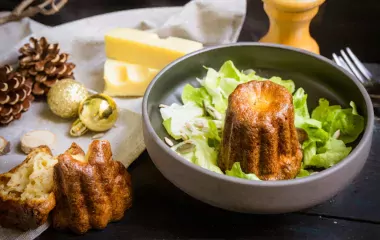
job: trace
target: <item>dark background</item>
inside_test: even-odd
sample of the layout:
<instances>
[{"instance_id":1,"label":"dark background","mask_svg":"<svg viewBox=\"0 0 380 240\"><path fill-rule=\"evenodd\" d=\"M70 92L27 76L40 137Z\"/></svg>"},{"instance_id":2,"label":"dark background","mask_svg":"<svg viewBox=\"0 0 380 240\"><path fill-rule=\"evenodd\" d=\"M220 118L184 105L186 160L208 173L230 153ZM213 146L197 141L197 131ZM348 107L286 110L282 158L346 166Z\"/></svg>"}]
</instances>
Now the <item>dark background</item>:
<instances>
[{"instance_id":1,"label":"dark background","mask_svg":"<svg viewBox=\"0 0 380 240\"><path fill-rule=\"evenodd\" d=\"M321 54L331 58L331 54L338 51L342 48L349 46L358 56L363 62L380 63L380 1L376 0L327 0L323 5L318 15L313 21L311 27L311 32L320 45L321 50ZM113 11L149 7L174 6L180 6L186 4L189 0L69 0L66 6L58 13L52 16L38 16L33 19L51 26L91 16ZM256 41L263 36L268 28L268 20L263 9L261 0L247 0L248 4L247 9L247 16L240 39L242 41ZM0 11L7 10L12 10L20 0L0 0Z\"/></svg>"}]
</instances>

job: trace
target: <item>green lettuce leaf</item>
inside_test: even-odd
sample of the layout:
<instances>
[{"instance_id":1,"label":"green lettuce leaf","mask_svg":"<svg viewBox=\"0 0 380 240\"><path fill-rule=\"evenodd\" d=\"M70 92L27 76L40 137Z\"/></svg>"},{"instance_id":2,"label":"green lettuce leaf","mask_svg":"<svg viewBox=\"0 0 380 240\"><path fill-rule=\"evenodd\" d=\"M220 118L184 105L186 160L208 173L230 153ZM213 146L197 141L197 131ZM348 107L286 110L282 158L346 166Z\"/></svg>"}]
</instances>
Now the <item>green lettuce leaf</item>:
<instances>
[{"instance_id":1,"label":"green lettuce leaf","mask_svg":"<svg viewBox=\"0 0 380 240\"><path fill-rule=\"evenodd\" d=\"M307 95L303 89L299 87L293 96L293 102L295 114L295 125L297 128L301 128L305 130L310 140L316 141L324 143L329 139L329 135L326 131L322 129L322 122L311 118L308 110L307 103Z\"/></svg>"},{"instance_id":2,"label":"green lettuce leaf","mask_svg":"<svg viewBox=\"0 0 380 240\"><path fill-rule=\"evenodd\" d=\"M258 75L256 75L256 72L254 70L250 69L246 71L243 71L247 73L242 73L240 77L240 81L244 83L247 82L255 80L258 81L263 81L268 79L262 77Z\"/></svg>"},{"instance_id":3,"label":"green lettuce leaf","mask_svg":"<svg viewBox=\"0 0 380 240\"><path fill-rule=\"evenodd\" d=\"M240 82L233 78L221 78L220 83L220 87L222 91L222 93L226 100L228 97L236 88L241 82Z\"/></svg>"},{"instance_id":4,"label":"green lettuce leaf","mask_svg":"<svg viewBox=\"0 0 380 240\"><path fill-rule=\"evenodd\" d=\"M241 167L239 162L235 162L232 167L231 170L227 170L226 173L226 175L240 178L252 180L256 180L260 181L260 180L255 174L251 173L247 174L242 171Z\"/></svg>"},{"instance_id":5,"label":"green lettuce leaf","mask_svg":"<svg viewBox=\"0 0 380 240\"><path fill-rule=\"evenodd\" d=\"M198 136L188 140L180 143L172 147L172 149L189 161L201 167L209 170L214 172L222 174L222 172L217 165L217 152L214 148L209 146L206 138L201 136L199 138Z\"/></svg>"},{"instance_id":6,"label":"green lettuce leaf","mask_svg":"<svg viewBox=\"0 0 380 240\"><path fill-rule=\"evenodd\" d=\"M219 74L224 78L230 78L235 79L235 80L240 82L241 77L242 73L237 69L231 60L229 60L224 63L219 70Z\"/></svg>"},{"instance_id":7,"label":"green lettuce leaf","mask_svg":"<svg viewBox=\"0 0 380 240\"><path fill-rule=\"evenodd\" d=\"M339 129L340 133L339 139L343 141L345 143L350 143L356 140L360 134L364 129L364 117L360 116L357 112L355 103L351 101L349 105L353 108L344 109L340 110L336 115L334 120L331 125L331 129L330 131L334 134Z\"/></svg>"},{"instance_id":8,"label":"green lettuce leaf","mask_svg":"<svg viewBox=\"0 0 380 240\"><path fill-rule=\"evenodd\" d=\"M296 178L300 178L310 176L310 172L309 171L302 168L301 168L299 173L298 174Z\"/></svg>"},{"instance_id":9,"label":"green lettuce leaf","mask_svg":"<svg viewBox=\"0 0 380 240\"><path fill-rule=\"evenodd\" d=\"M302 145L303 153L303 167L313 166L310 163L313 157L314 156L315 156L317 152L317 148L316 141L311 140L307 140L309 141L305 141Z\"/></svg>"},{"instance_id":10,"label":"green lettuce leaf","mask_svg":"<svg viewBox=\"0 0 380 240\"><path fill-rule=\"evenodd\" d=\"M266 80L266 79L259 76L258 76L254 70L249 70L249 73L244 73L243 71L239 71L235 66L233 62L229 60L225 62L219 70L219 74L220 74L222 78L228 78L233 79L238 82L240 83L244 83L253 80Z\"/></svg>"},{"instance_id":11,"label":"green lettuce leaf","mask_svg":"<svg viewBox=\"0 0 380 240\"><path fill-rule=\"evenodd\" d=\"M351 108L343 109L338 105L334 105L330 106L328 101L325 99L319 99L319 105L312 113L312 118L318 120L322 122L322 128L329 133L329 136L333 136L339 129L340 134L338 139L342 140L345 143L350 143L356 140L357 138L364 129L364 117L358 115L355 104L351 100L350 104Z\"/></svg>"},{"instance_id":12,"label":"green lettuce leaf","mask_svg":"<svg viewBox=\"0 0 380 240\"><path fill-rule=\"evenodd\" d=\"M188 139L198 136L206 137L209 141L209 145L213 147L218 147L220 143L221 137L222 121L218 120L214 120L209 117L195 117L197 118L189 119L180 130L181 134L182 132L181 137L184 136ZM174 135L171 130L171 117L163 122L164 125L170 135Z\"/></svg>"},{"instance_id":13,"label":"green lettuce leaf","mask_svg":"<svg viewBox=\"0 0 380 240\"><path fill-rule=\"evenodd\" d=\"M308 96L305 92L303 88L298 88L296 92L293 95L293 102L295 114L296 118L304 118L309 119L310 117L307 104L307 96Z\"/></svg>"},{"instance_id":14,"label":"green lettuce leaf","mask_svg":"<svg viewBox=\"0 0 380 240\"><path fill-rule=\"evenodd\" d=\"M323 98L319 99L319 106L315 108L312 112L312 118L320 121L324 123L327 127L331 125L331 123L334 119L336 110L340 110L341 108L341 106L337 105L329 106L329 101Z\"/></svg>"},{"instance_id":15,"label":"green lettuce leaf","mask_svg":"<svg viewBox=\"0 0 380 240\"><path fill-rule=\"evenodd\" d=\"M196 142L196 146L195 155L193 159L193 163L204 168L217 173L221 173L222 175L222 172L218 166L217 165L217 152L215 148L209 147L206 139L202 138L195 138L191 140L193 140Z\"/></svg>"},{"instance_id":16,"label":"green lettuce leaf","mask_svg":"<svg viewBox=\"0 0 380 240\"><path fill-rule=\"evenodd\" d=\"M195 144L191 141L183 141L171 147L171 149L177 153L179 155L185 158L187 161L192 162L195 154Z\"/></svg>"},{"instance_id":17,"label":"green lettuce leaf","mask_svg":"<svg viewBox=\"0 0 380 240\"><path fill-rule=\"evenodd\" d=\"M204 87L199 88L195 88L189 84L187 84L183 89L181 97L183 104L188 104L186 103L192 102L196 103L198 106L203 107L203 101L207 101L211 102L211 98L207 91Z\"/></svg>"},{"instance_id":18,"label":"green lettuce leaf","mask_svg":"<svg viewBox=\"0 0 380 240\"><path fill-rule=\"evenodd\" d=\"M223 96L223 91L220 86L220 78L221 80L220 74L213 69L208 67L207 72L207 73L204 79L202 80L198 80L202 86L206 89L208 93L211 97L211 101L216 110L220 112L225 112L227 108L228 102L227 98Z\"/></svg>"},{"instance_id":19,"label":"green lettuce leaf","mask_svg":"<svg viewBox=\"0 0 380 240\"><path fill-rule=\"evenodd\" d=\"M203 109L192 102L188 102L188 103L184 105L180 105L175 103L168 107L159 109L163 120L163 124L166 130L170 136L177 140L181 139L181 135L185 130L185 124L189 121L197 117L202 116L204 112Z\"/></svg>"},{"instance_id":20,"label":"green lettuce leaf","mask_svg":"<svg viewBox=\"0 0 380 240\"><path fill-rule=\"evenodd\" d=\"M284 87L291 93L293 93L295 90L295 85L293 81L291 80L283 80L279 77L275 76L273 78L272 76L269 80L280 85Z\"/></svg>"},{"instance_id":21,"label":"green lettuce leaf","mask_svg":"<svg viewBox=\"0 0 380 240\"><path fill-rule=\"evenodd\" d=\"M296 121L296 127L301 128L305 130L308 136L308 139L322 143L324 143L329 139L329 135L326 131L322 129L322 123L316 120L312 119L309 119L301 118Z\"/></svg>"},{"instance_id":22,"label":"green lettuce leaf","mask_svg":"<svg viewBox=\"0 0 380 240\"><path fill-rule=\"evenodd\" d=\"M209 146L219 149L220 144L221 140L221 128L218 128L215 121L211 120L209 120L208 123L208 130L205 135L208 140L208 142Z\"/></svg>"},{"instance_id":23,"label":"green lettuce leaf","mask_svg":"<svg viewBox=\"0 0 380 240\"><path fill-rule=\"evenodd\" d=\"M181 138L180 136L173 133L171 129L172 124L171 122L172 118L169 118L163 121L163 125L169 135L175 139L178 140Z\"/></svg>"},{"instance_id":24,"label":"green lettuce leaf","mask_svg":"<svg viewBox=\"0 0 380 240\"><path fill-rule=\"evenodd\" d=\"M326 143L326 144L321 147L315 149L315 145L311 144L308 149L304 149L304 154L310 154L309 156L304 156L304 161L305 167L311 166L321 168L328 168L336 164L346 157L351 151L352 147L346 147L344 141L333 138L330 138ZM317 153L312 156L310 155L315 152Z\"/></svg>"}]
</instances>

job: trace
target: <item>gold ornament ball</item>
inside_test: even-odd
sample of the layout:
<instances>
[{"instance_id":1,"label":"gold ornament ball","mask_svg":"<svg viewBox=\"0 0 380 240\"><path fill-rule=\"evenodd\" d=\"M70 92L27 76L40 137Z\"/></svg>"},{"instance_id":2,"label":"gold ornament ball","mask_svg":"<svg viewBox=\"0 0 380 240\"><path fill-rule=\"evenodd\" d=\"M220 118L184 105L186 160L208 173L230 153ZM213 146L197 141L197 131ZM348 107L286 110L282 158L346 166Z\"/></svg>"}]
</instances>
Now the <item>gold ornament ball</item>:
<instances>
[{"instance_id":1,"label":"gold ornament ball","mask_svg":"<svg viewBox=\"0 0 380 240\"><path fill-rule=\"evenodd\" d=\"M97 132L105 131L113 127L118 117L118 111L117 106L114 100L110 97L104 94L96 94L87 98L80 104L79 111L79 118L84 125L89 129L93 131L99 131Z\"/></svg>"},{"instance_id":2,"label":"gold ornament ball","mask_svg":"<svg viewBox=\"0 0 380 240\"><path fill-rule=\"evenodd\" d=\"M48 93L47 98L47 102L52 112L57 115L63 118L70 118L77 117L80 104L88 97L88 92L84 85L72 79L64 79L59 81L51 87Z\"/></svg>"}]
</instances>

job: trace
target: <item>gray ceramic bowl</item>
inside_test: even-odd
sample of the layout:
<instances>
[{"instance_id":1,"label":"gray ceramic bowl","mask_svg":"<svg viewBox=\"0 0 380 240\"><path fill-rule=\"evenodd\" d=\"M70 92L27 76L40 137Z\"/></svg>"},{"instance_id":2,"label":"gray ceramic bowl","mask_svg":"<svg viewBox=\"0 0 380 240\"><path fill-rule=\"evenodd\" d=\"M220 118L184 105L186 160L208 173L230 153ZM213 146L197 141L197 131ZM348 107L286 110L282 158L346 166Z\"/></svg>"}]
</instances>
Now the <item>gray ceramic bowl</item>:
<instances>
[{"instance_id":1,"label":"gray ceramic bowl","mask_svg":"<svg viewBox=\"0 0 380 240\"><path fill-rule=\"evenodd\" d=\"M170 64L158 74L149 86L145 94L143 102L143 128L145 141L148 152L154 163L161 173L176 186L193 197L211 205L233 211L251 213L283 213L304 209L322 202L330 198L349 184L362 168L369 154L372 136L374 116L370 99L366 91L357 80L325 58L308 52L289 47L277 45L253 43L239 43L203 49L187 55ZM350 100L354 100L358 107L358 111L366 118L366 125L365 130L361 137L354 145L354 149L344 160L332 167L317 174L304 178L279 181L253 181L231 177L209 171L191 163L179 156L168 147L163 140L167 134L162 125L162 121L159 111L159 104L181 103L180 98L183 86L188 83L197 85L196 77L202 77L206 74L202 66L212 67L218 70L225 60L232 60L239 69L252 69L257 70L258 74L267 77L275 75L287 79L295 80L296 87L303 87L308 95L308 103L311 110L315 107L320 97L327 98L332 103L347 107Z\"/></svg>"}]
</instances>

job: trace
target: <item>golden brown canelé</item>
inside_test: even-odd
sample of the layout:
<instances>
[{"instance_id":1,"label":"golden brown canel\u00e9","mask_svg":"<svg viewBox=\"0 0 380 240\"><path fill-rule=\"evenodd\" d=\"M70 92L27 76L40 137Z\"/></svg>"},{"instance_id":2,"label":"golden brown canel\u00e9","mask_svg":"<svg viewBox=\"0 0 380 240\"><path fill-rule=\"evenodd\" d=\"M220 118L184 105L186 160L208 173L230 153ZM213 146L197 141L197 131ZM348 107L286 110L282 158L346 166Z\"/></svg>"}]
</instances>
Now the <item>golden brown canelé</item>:
<instances>
[{"instance_id":1,"label":"golden brown canel\u00e9","mask_svg":"<svg viewBox=\"0 0 380 240\"><path fill-rule=\"evenodd\" d=\"M131 207L132 203L131 178L125 167L119 162L112 159L111 145L108 141L95 140L90 145L86 156L82 149L74 143L66 152L58 157L58 162L54 168L54 191L56 198L56 207L52 213L53 227L62 230L69 229L76 233L82 234L92 228L97 229L102 229L106 227L109 222L120 220L124 215L125 210Z\"/></svg>"},{"instance_id":2,"label":"golden brown canel\u00e9","mask_svg":"<svg viewBox=\"0 0 380 240\"><path fill-rule=\"evenodd\" d=\"M239 85L229 97L228 110L227 108L221 147L218 160L218 164L222 171L229 170L235 162L240 162L243 172L256 174L261 180L278 180L291 179L295 178L301 168L302 153L294 123L294 110L291 93L284 87L270 81L252 81Z\"/></svg>"}]
</instances>

